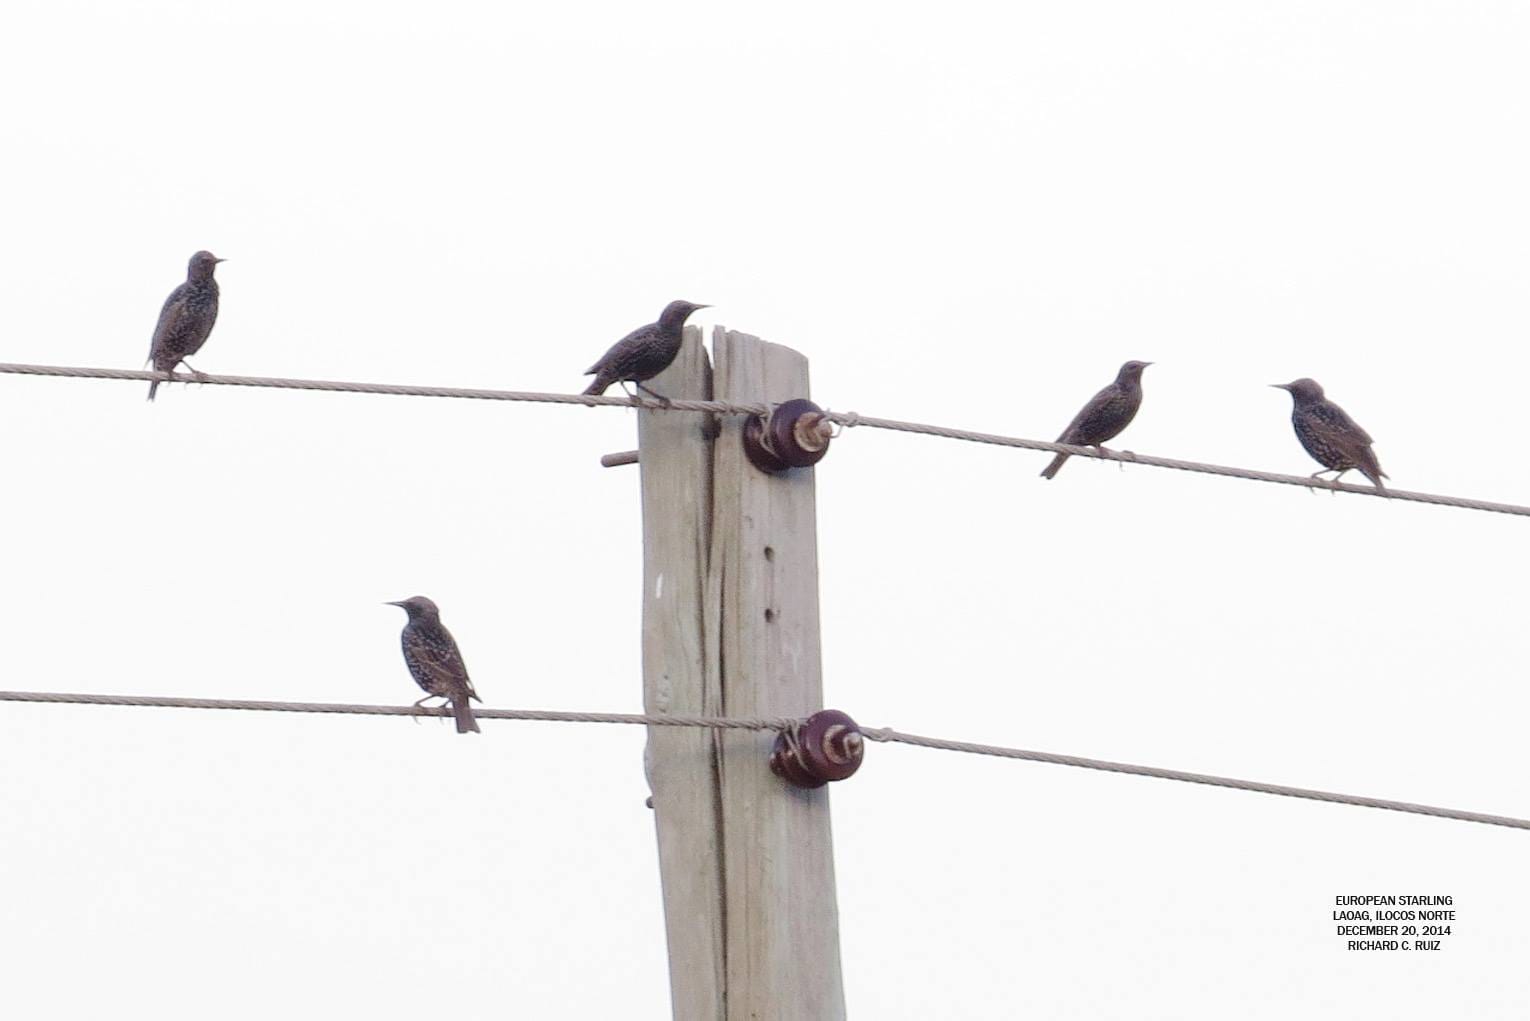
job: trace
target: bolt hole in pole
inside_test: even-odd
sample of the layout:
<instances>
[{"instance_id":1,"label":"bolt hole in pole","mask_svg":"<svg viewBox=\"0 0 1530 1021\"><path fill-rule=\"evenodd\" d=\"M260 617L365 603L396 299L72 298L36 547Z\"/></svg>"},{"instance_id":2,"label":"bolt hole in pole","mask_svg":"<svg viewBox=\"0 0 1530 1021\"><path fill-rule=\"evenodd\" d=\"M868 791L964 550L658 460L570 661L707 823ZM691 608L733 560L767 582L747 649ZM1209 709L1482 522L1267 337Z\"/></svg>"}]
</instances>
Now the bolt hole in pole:
<instances>
[{"instance_id":1,"label":"bolt hole in pole","mask_svg":"<svg viewBox=\"0 0 1530 1021\"><path fill-rule=\"evenodd\" d=\"M773 561L775 554L773 547L767 545L763 550L764 557L768 561Z\"/></svg>"},{"instance_id":2,"label":"bolt hole in pole","mask_svg":"<svg viewBox=\"0 0 1530 1021\"><path fill-rule=\"evenodd\" d=\"M764 616L767 623L774 622L776 615L776 611L771 608L766 608L764 612Z\"/></svg>"}]
</instances>

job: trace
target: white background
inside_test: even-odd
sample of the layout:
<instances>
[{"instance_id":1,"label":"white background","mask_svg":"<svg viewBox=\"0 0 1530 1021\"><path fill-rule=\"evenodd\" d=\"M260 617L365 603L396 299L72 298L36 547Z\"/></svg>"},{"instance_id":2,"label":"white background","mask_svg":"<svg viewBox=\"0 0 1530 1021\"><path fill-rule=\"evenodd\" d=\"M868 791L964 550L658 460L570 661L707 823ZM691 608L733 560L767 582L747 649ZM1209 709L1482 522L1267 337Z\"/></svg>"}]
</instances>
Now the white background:
<instances>
[{"instance_id":1,"label":"white background","mask_svg":"<svg viewBox=\"0 0 1530 1021\"><path fill-rule=\"evenodd\" d=\"M1150 359L1144 408L1119 447L1292 473L1315 470L1289 431L1289 397L1265 385L1311 374L1370 432L1396 487L1530 502L1525 393L1530 325L1530 15L1516 3L862 4L10 4L1 36L0 359L138 368L161 303L197 247L222 255L223 315L196 365L205 371L568 391L606 345L678 296L716 305L699 316L804 350L818 400L835 408L1050 439L1125 358ZM861 430L841 438L818 475L827 700L870 725L1526 816L1525 520L1089 461L1042 482L1043 455ZM435 722L6 704L0 707L0 1005L5 1017L667 1017L664 937L639 729L489 722L470 740ZM144 384L0 376L4 549L4 688L397 703L417 698L395 645L404 615L381 602L423 592L439 601L489 706L636 710L640 697L638 471L599 469L598 455L634 445L632 411L170 386L147 405ZM1524 1018L1530 901L1525 832L911 748L874 745L862 773L832 793L847 1003L858 1018ZM1451 893L1461 919L1438 955L1346 953L1329 917L1336 893Z\"/></svg>"}]
</instances>

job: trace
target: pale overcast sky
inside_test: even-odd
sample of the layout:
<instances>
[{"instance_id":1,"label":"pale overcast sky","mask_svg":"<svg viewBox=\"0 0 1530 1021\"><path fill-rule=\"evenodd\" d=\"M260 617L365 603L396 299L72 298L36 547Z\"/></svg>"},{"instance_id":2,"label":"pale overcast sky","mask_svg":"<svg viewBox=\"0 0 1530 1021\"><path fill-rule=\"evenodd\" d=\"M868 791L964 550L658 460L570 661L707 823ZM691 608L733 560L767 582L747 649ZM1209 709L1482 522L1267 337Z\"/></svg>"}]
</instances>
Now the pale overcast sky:
<instances>
[{"instance_id":1,"label":"pale overcast sky","mask_svg":"<svg viewBox=\"0 0 1530 1021\"><path fill-rule=\"evenodd\" d=\"M1523 379L1530 368L1530 10L1511 2L1085 2L1062 4L11 3L0 38L2 361L140 367L160 304L199 247L224 257L222 317L196 365L206 371L571 392L605 346L678 296L715 305L698 316L807 353L817 400L833 408L1050 439L1126 358L1150 359L1144 408L1119 447L1291 473L1315 470L1290 433L1288 396L1265 385L1311 375L1371 433L1397 487L1530 503ZM1036 478L1047 456L859 429L837 440L818 481L826 702L873 726L1526 816L1525 520L1075 459L1052 483ZM406 720L0 704L0 1012L12 1018L668 1017L664 931L639 729L485 721L480 738ZM635 445L633 411L174 386L148 405L143 384L3 376L6 688L404 704L418 697L396 648L402 613L381 603L421 592L438 601L488 706L633 711L641 705L638 470L599 468L599 455ZM854 1018L1523 1018L1530 1009L1530 833L1171 783L878 744L832 797L846 998ZM1336 894L1451 894L1460 920L1439 954L1350 953L1330 917Z\"/></svg>"}]
</instances>

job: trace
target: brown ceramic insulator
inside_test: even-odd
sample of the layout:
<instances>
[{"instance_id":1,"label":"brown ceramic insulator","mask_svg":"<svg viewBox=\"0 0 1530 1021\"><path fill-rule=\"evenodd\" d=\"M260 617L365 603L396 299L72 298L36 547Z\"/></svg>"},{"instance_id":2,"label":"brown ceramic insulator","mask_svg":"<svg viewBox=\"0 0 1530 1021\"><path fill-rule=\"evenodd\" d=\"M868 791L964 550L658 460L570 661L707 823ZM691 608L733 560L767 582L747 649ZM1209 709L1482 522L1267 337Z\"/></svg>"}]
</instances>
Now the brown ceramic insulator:
<instances>
[{"instance_id":1,"label":"brown ceramic insulator","mask_svg":"<svg viewBox=\"0 0 1530 1021\"><path fill-rule=\"evenodd\" d=\"M864 752L864 739L854 720L845 713L835 710L822 710L801 723L793 732L778 735L770 757L771 770L793 785L810 789L820 787L828 782L841 780L853 775L862 763Z\"/></svg>"},{"instance_id":2,"label":"brown ceramic insulator","mask_svg":"<svg viewBox=\"0 0 1530 1021\"><path fill-rule=\"evenodd\" d=\"M772 474L781 473L791 468L812 466L826 455L831 437L831 427L820 407L807 399L794 399L776 406L767 419L752 416L745 424L743 438L746 454L751 462L762 471Z\"/></svg>"}]
</instances>

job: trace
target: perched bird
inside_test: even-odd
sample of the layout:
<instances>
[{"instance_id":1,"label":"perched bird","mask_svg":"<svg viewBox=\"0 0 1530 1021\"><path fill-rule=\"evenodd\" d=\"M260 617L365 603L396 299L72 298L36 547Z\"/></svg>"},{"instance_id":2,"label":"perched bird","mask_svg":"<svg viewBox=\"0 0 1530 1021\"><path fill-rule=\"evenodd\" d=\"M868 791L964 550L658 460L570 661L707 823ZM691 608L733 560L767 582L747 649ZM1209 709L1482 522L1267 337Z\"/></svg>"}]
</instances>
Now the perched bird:
<instances>
[{"instance_id":1,"label":"perched bird","mask_svg":"<svg viewBox=\"0 0 1530 1021\"><path fill-rule=\"evenodd\" d=\"M223 261L204 250L194 254L189 261L187 280L172 291L163 305L153 337L149 359L155 371L171 372L189 356L198 352L206 341L217 318L219 301L219 287L214 278L214 271L217 264ZM153 380L148 393L148 400L153 401L160 380Z\"/></svg>"},{"instance_id":2,"label":"perched bird","mask_svg":"<svg viewBox=\"0 0 1530 1021\"><path fill-rule=\"evenodd\" d=\"M666 306L657 321L637 328L613 345L585 374L597 377L583 393L587 395L601 395L614 383L631 381L647 394L658 396L641 385L668 367L678 354L682 340L682 331L688 316L697 310L709 306L676 299Z\"/></svg>"},{"instance_id":3,"label":"perched bird","mask_svg":"<svg viewBox=\"0 0 1530 1021\"><path fill-rule=\"evenodd\" d=\"M478 700L455 640L440 620L439 610L432 600L422 596L416 596L388 604L404 608L409 617L402 633L402 651L407 666L414 680L428 694L414 704L419 706L432 697L446 698L452 708L458 733L481 732L470 708L469 699Z\"/></svg>"},{"instance_id":4,"label":"perched bird","mask_svg":"<svg viewBox=\"0 0 1530 1021\"><path fill-rule=\"evenodd\" d=\"M1059 437L1057 442L1080 446L1093 446L1103 449L1102 444L1118 435L1133 419L1140 407L1142 399L1141 374L1151 362L1129 361L1122 365L1114 382L1099 391L1078 413ZM1052 479L1071 455L1059 452L1041 474L1043 478Z\"/></svg>"},{"instance_id":5,"label":"perched bird","mask_svg":"<svg viewBox=\"0 0 1530 1021\"><path fill-rule=\"evenodd\" d=\"M1373 451L1371 436L1351 419L1342 408L1325 398L1323 388L1311 378L1302 378L1286 384L1271 384L1277 388L1287 390L1293 398L1292 422L1298 439L1309 454L1325 467L1311 476L1316 479L1329 471L1337 472L1334 482L1349 470L1360 470L1380 491L1386 491L1381 479L1386 478Z\"/></svg>"}]
</instances>

